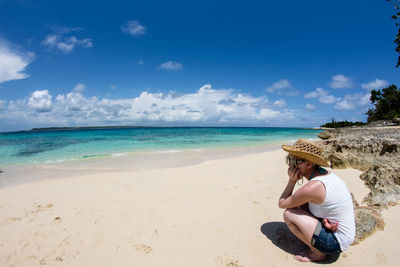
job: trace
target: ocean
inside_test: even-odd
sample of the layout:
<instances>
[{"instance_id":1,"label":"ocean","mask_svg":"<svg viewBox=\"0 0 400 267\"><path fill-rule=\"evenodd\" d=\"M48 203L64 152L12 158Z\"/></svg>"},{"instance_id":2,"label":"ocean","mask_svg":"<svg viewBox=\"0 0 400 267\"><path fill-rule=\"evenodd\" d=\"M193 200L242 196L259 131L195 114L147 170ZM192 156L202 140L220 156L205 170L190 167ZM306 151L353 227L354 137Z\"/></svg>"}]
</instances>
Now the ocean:
<instances>
[{"instance_id":1,"label":"ocean","mask_svg":"<svg viewBox=\"0 0 400 267\"><path fill-rule=\"evenodd\" d=\"M134 152L151 152L158 151L170 153L182 151L233 148L248 147L264 145L276 145L294 141L299 138L316 139L320 130L296 128L252 128L234 127L230 128L204 127L164 127L162 128L126 128L92 129L55 130L29 131L0 133L0 167L19 164L38 164L82 160L90 158L107 157L116 157Z\"/></svg>"}]
</instances>

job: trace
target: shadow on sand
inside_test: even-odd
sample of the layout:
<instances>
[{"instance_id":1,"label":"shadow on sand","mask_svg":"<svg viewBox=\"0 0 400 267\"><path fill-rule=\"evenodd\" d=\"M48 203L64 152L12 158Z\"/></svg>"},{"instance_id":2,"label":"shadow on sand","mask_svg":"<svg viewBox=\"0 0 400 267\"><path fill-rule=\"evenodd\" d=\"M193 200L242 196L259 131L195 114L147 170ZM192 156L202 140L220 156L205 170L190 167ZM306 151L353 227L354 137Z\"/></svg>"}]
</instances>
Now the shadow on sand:
<instances>
[{"instance_id":1,"label":"shadow on sand","mask_svg":"<svg viewBox=\"0 0 400 267\"><path fill-rule=\"evenodd\" d=\"M281 249L291 254L296 254L309 248L303 243L293 234L292 234L284 222L267 222L261 226L261 231L267 238L271 240L272 243ZM315 263L325 264L329 264L335 262L339 258L340 254L333 255L329 255L324 261L316 262Z\"/></svg>"}]
</instances>

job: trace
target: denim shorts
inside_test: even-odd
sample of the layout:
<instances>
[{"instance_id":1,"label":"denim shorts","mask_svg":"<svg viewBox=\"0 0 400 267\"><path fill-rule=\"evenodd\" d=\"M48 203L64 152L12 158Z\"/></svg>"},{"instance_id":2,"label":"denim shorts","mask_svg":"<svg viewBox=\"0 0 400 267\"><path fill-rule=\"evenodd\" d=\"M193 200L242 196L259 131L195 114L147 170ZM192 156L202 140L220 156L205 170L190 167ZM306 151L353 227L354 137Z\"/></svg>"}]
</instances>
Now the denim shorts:
<instances>
[{"instance_id":1,"label":"denim shorts","mask_svg":"<svg viewBox=\"0 0 400 267\"><path fill-rule=\"evenodd\" d=\"M341 252L339 243L333 232L326 228L322 226L321 222L319 221L316 227L315 231L311 240L311 245L323 253L327 254L328 255L336 254Z\"/></svg>"}]
</instances>

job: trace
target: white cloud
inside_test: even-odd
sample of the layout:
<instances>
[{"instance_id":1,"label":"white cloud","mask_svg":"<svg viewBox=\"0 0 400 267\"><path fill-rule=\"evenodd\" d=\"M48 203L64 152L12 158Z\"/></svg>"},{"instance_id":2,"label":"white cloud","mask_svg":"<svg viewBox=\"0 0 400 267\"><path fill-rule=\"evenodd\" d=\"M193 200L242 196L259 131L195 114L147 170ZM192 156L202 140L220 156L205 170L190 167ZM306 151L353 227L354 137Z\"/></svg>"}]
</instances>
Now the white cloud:
<instances>
[{"instance_id":1,"label":"white cloud","mask_svg":"<svg viewBox=\"0 0 400 267\"><path fill-rule=\"evenodd\" d=\"M383 88L387 86L388 84L388 82L384 80L381 80L376 78L376 79L371 81L371 82L364 84L361 85L363 89L372 90L378 90Z\"/></svg>"},{"instance_id":2,"label":"white cloud","mask_svg":"<svg viewBox=\"0 0 400 267\"><path fill-rule=\"evenodd\" d=\"M326 104L331 104L340 101L340 98L332 95L328 95L328 92L322 88L316 88L316 90L312 92L305 94L304 98L318 98L319 102Z\"/></svg>"},{"instance_id":3,"label":"white cloud","mask_svg":"<svg viewBox=\"0 0 400 267\"><path fill-rule=\"evenodd\" d=\"M343 100L335 105L335 109L342 110L354 110L356 106L356 104L355 103L350 101L346 99Z\"/></svg>"},{"instance_id":4,"label":"white cloud","mask_svg":"<svg viewBox=\"0 0 400 267\"><path fill-rule=\"evenodd\" d=\"M157 67L159 69L168 70L177 71L182 69L183 67L184 66L180 63L172 61L167 61L169 62L166 62Z\"/></svg>"},{"instance_id":5,"label":"white cloud","mask_svg":"<svg viewBox=\"0 0 400 267\"><path fill-rule=\"evenodd\" d=\"M72 52L75 47L75 45L74 44L70 44L62 42L59 42L56 47L57 47L57 49L66 54L70 53L71 52Z\"/></svg>"},{"instance_id":6,"label":"white cloud","mask_svg":"<svg viewBox=\"0 0 400 267\"><path fill-rule=\"evenodd\" d=\"M358 94L346 95L343 100L337 103L334 107L335 109L340 110L354 110L357 108L364 107L370 104L370 93L366 94L364 94L356 93Z\"/></svg>"},{"instance_id":7,"label":"white cloud","mask_svg":"<svg viewBox=\"0 0 400 267\"><path fill-rule=\"evenodd\" d=\"M48 46L51 47L55 47L57 44L59 40L59 36L54 34L49 34L51 35L47 35L45 39L42 41L42 45Z\"/></svg>"},{"instance_id":8,"label":"white cloud","mask_svg":"<svg viewBox=\"0 0 400 267\"><path fill-rule=\"evenodd\" d=\"M84 29L80 27L56 27L58 28L54 28L54 31L59 34L61 35L70 33L76 31L80 31Z\"/></svg>"},{"instance_id":9,"label":"white cloud","mask_svg":"<svg viewBox=\"0 0 400 267\"><path fill-rule=\"evenodd\" d=\"M141 25L139 21L135 20L131 20L133 21L128 21L125 25L121 27L122 32L129 34L133 36L136 36L145 34L147 30L147 28Z\"/></svg>"},{"instance_id":10,"label":"white cloud","mask_svg":"<svg viewBox=\"0 0 400 267\"><path fill-rule=\"evenodd\" d=\"M280 108L286 107L287 104L286 103L283 99L278 99L280 100L276 100L273 104L275 107Z\"/></svg>"},{"instance_id":11,"label":"white cloud","mask_svg":"<svg viewBox=\"0 0 400 267\"><path fill-rule=\"evenodd\" d=\"M52 108L52 97L49 93L48 90L38 90L34 92L33 92L30 97L28 103L29 107L33 108L35 111L40 112L50 112Z\"/></svg>"},{"instance_id":12,"label":"white cloud","mask_svg":"<svg viewBox=\"0 0 400 267\"><path fill-rule=\"evenodd\" d=\"M305 94L305 96L303 97L308 98L317 98L318 96L318 92L315 91Z\"/></svg>"},{"instance_id":13,"label":"white cloud","mask_svg":"<svg viewBox=\"0 0 400 267\"><path fill-rule=\"evenodd\" d=\"M301 93L299 91L295 90L294 91L290 91L285 94L288 96L297 96Z\"/></svg>"},{"instance_id":14,"label":"white cloud","mask_svg":"<svg viewBox=\"0 0 400 267\"><path fill-rule=\"evenodd\" d=\"M80 47L89 48L93 47L93 44L90 38L78 39L77 37L73 36L64 36L63 34L59 33L57 34L51 34L47 35L45 39L41 42L42 45L47 47L50 50L54 50L67 54L71 53L75 48L79 46ZM64 33L68 33L73 30L69 30L61 31Z\"/></svg>"},{"instance_id":15,"label":"white cloud","mask_svg":"<svg viewBox=\"0 0 400 267\"><path fill-rule=\"evenodd\" d=\"M341 74L339 74L332 77L332 81L330 83L330 87L333 88L349 88L353 87L352 82L350 78L345 76Z\"/></svg>"},{"instance_id":16,"label":"white cloud","mask_svg":"<svg viewBox=\"0 0 400 267\"><path fill-rule=\"evenodd\" d=\"M314 105L306 103L308 104L305 105L305 109L310 110L315 110L316 109Z\"/></svg>"},{"instance_id":17,"label":"white cloud","mask_svg":"<svg viewBox=\"0 0 400 267\"><path fill-rule=\"evenodd\" d=\"M29 77L29 75L25 73L27 66L32 62L34 55L33 53L24 53L11 48L4 40L0 40L0 83L13 80L23 79Z\"/></svg>"},{"instance_id":18,"label":"white cloud","mask_svg":"<svg viewBox=\"0 0 400 267\"><path fill-rule=\"evenodd\" d=\"M75 85L73 89L74 92L79 92L79 93L83 92L86 88L86 87L83 83L79 83Z\"/></svg>"},{"instance_id":19,"label":"white cloud","mask_svg":"<svg viewBox=\"0 0 400 267\"><path fill-rule=\"evenodd\" d=\"M112 100L107 98L101 99L94 97L84 97L81 92L73 91L69 93L57 95L54 100L47 90L33 92L28 99L10 101L8 106L0 115L0 119L4 121L17 121L22 125L56 125L60 126L65 125L134 125L141 124L145 125L182 124L194 123L198 125L205 124L217 124L221 123L234 124L238 123L247 124L253 123L263 125L270 123L279 124L295 118L293 112L289 110L282 111L275 109L274 104L270 103L266 97L256 97L249 95L235 93L233 89L214 89L208 84L203 86L193 93L186 94L166 93L152 93L144 91L138 96L134 98ZM284 101L277 101L278 106L283 106Z\"/></svg>"},{"instance_id":20,"label":"white cloud","mask_svg":"<svg viewBox=\"0 0 400 267\"><path fill-rule=\"evenodd\" d=\"M139 65L143 65L144 61L142 60L140 60L136 63Z\"/></svg>"},{"instance_id":21,"label":"white cloud","mask_svg":"<svg viewBox=\"0 0 400 267\"><path fill-rule=\"evenodd\" d=\"M333 96L334 95L326 95L328 96L324 96L319 98L319 102L326 104L330 104L340 101L341 98Z\"/></svg>"},{"instance_id":22,"label":"white cloud","mask_svg":"<svg viewBox=\"0 0 400 267\"><path fill-rule=\"evenodd\" d=\"M316 90L312 92L305 94L304 98L317 98L326 96L329 93L322 88L316 88Z\"/></svg>"},{"instance_id":23,"label":"white cloud","mask_svg":"<svg viewBox=\"0 0 400 267\"><path fill-rule=\"evenodd\" d=\"M371 96L371 94L369 93L365 94L364 96L358 97L359 101L359 105L361 106L365 106L371 104L370 98Z\"/></svg>"},{"instance_id":24,"label":"white cloud","mask_svg":"<svg viewBox=\"0 0 400 267\"><path fill-rule=\"evenodd\" d=\"M5 109L6 107L6 101L4 100L0 100L0 111Z\"/></svg>"},{"instance_id":25,"label":"white cloud","mask_svg":"<svg viewBox=\"0 0 400 267\"><path fill-rule=\"evenodd\" d=\"M93 47L93 44L89 38L85 38L80 40L75 37L76 36L72 36L67 38L66 37L66 42L70 44L79 45L88 48Z\"/></svg>"},{"instance_id":26,"label":"white cloud","mask_svg":"<svg viewBox=\"0 0 400 267\"><path fill-rule=\"evenodd\" d=\"M118 86L116 85L112 85L109 87L113 90L116 90Z\"/></svg>"},{"instance_id":27,"label":"white cloud","mask_svg":"<svg viewBox=\"0 0 400 267\"><path fill-rule=\"evenodd\" d=\"M269 87L265 89L268 92L272 93L278 90L291 87L289 80L285 79L281 79L276 82Z\"/></svg>"},{"instance_id":28,"label":"white cloud","mask_svg":"<svg viewBox=\"0 0 400 267\"><path fill-rule=\"evenodd\" d=\"M67 113L65 114L72 114L69 112L73 112L89 110L96 107L94 107L94 106L97 101L97 97L91 98L86 98L79 92L71 92L65 95L58 95L56 98L57 104L59 104L61 109Z\"/></svg>"}]
</instances>

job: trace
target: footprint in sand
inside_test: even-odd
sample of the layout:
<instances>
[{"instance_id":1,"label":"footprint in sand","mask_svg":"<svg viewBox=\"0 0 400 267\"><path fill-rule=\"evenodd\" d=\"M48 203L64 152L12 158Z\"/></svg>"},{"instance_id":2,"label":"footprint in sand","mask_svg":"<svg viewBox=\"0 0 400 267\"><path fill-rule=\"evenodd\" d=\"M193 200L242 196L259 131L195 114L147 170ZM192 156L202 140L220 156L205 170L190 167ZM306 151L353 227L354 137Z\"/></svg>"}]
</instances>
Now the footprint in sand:
<instances>
[{"instance_id":1,"label":"footprint in sand","mask_svg":"<svg viewBox=\"0 0 400 267\"><path fill-rule=\"evenodd\" d=\"M146 254L148 254L154 250L149 246L144 244L139 244L137 245L132 246L137 250L138 250Z\"/></svg>"},{"instance_id":2,"label":"footprint in sand","mask_svg":"<svg viewBox=\"0 0 400 267\"><path fill-rule=\"evenodd\" d=\"M156 228L152 235L152 237L159 237L159 233L157 229Z\"/></svg>"},{"instance_id":3,"label":"footprint in sand","mask_svg":"<svg viewBox=\"0 0 400 267\"><path fill-rule=\"evenodd\" d=\"M51 203L47 204L44 208L41 204L36 205L35 209L30 211L28 212L32 214L36 214L38 213L47 210L45 209L50 209L54 207L55 206Z\"/></svg>"},{"instance_id":4,"label":"footprint in sand","mask_svg":"<svg viewBox=\"0 0 400 267\"><path fill-rule=\"evenodd\" d=\"M11 223L20 221L23 219L19 217L10 217L4 220L4 221L0 223L0 225L7 225Z\"/></svg>"},{"instance_id":5,"label":"footprint in sand","mask_svg":"<svg viewBox=\"0 0 400 267\"><path fill-rule=\"evenodd\" d=\"M64 247L65 246L69 244L70 243L69 240L70 237L68 236L65 238L59 243L58 248Z\"/></svg>"},{"instance_id":6,"label":"footprint in sand","mask_svg":"<svg viewBox=\"0 0 400 267\"><path fill-rule=\"evenodd\" d=\"M217 261L218 261L224 265L226 267L243 267L243 265L240 265L239 261L227 256L223 257L224 256L219 256L218 258L217 256Z\"/></svg>"},{"instance_id":7,"label":"footprint in sand","mask_svg":"<svg viewBox=\"0 0 400 267\"><path fill-rule=\"evenodd\" d=\"M43 206L40 204L34 203L37 204L34 209L30 210L25 212L25 217L27 217L26 220L27 218L29 222L33 222L38 214L45 211L52 211L52 209L54 206L54 204L50 203L44 206L43 204Z\"/></svg>"},{"instance_id":8,"label":"footprint in sand","mask_svg":"<svg viewBox=\"0 0 400 267\"><path fill-rule=\"evenodd\" d=\"M20 253L23 253L25 249L29 246L30 246L30 245L29 241L28 243L25 243L19 250Z\"/></svg>"},{"instance_id":9,"label":"footprint in sand","mask_svg":"<svg viewBox=\"0 0 400 267\"><path fill-rule=\"evenodd\" d=\"M10 221L20 221L23 219L19 217L11 217L7 219Z\"/></svg>"},{"instance_id":10,"label":"footprint in sand","mask_svg":"<svg viewBox=\"0 0 400 267\"><path fill-rule=\"evenodd\" d=\"M385 254L379 253L380 254L376 254L376 260L378 264L387 265L387 258Z\"/></svg>"},{"instance_id":11,"label":"footprint in sand","mask_svg":"<svg viewBox=\"0 0 400 267\"><path fill-rule=\"evenodd\" d=\"M30 212L32 213L38 213L45 210L43 206L39 204L40 205L37 205L35 209Z\"/></svg>"}]
</instances>

